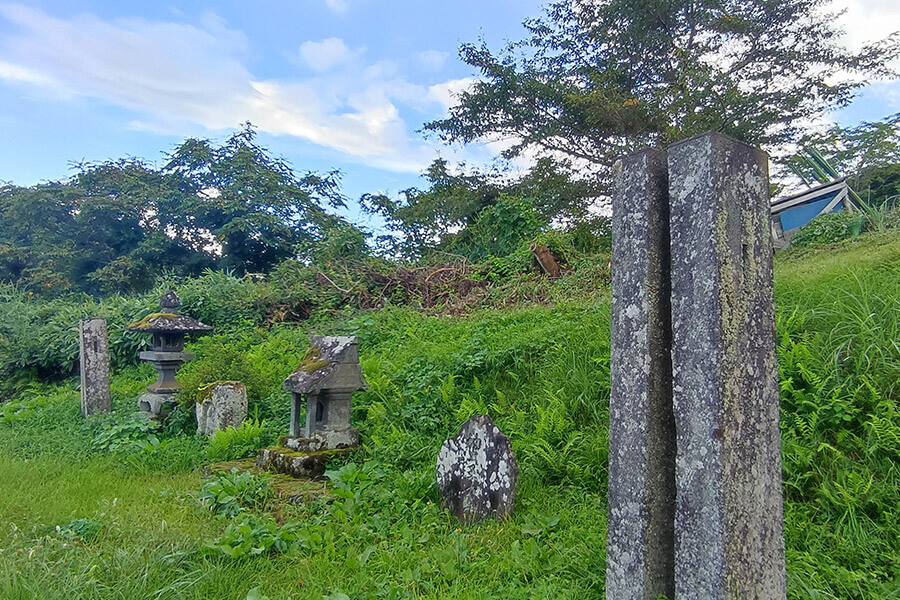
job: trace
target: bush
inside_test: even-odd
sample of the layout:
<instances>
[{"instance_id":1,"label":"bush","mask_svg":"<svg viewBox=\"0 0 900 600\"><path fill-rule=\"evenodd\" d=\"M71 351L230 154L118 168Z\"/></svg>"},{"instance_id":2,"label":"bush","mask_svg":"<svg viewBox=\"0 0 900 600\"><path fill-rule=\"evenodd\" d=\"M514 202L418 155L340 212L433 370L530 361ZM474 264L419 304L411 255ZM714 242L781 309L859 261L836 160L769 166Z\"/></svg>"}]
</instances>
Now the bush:
<instances>
[{"instance_id":1,"label":"bush","mask_svg":"<svg viewBox=\"0 0 900 600\"><path fill-rule=\"evenodd\" d=\"M864 223L864 216L857 213L842 210L817 216L801 227L791 240L791 245L795 247L806 247L834 243L859 235Z\"/></svg>"},{"instance_id":2,"label":"bush","mask_svg":"<svg viewBox=\"0 0 900 600\"><path fill-rule=\"evenodd\" d=\"M234 517L247 510L261 508L275 495L269 476L256 476L234 468L228 473L213 475L203 484L199 499L203 506L214 513L230 517Z\"/></svg>"}]
</instances>

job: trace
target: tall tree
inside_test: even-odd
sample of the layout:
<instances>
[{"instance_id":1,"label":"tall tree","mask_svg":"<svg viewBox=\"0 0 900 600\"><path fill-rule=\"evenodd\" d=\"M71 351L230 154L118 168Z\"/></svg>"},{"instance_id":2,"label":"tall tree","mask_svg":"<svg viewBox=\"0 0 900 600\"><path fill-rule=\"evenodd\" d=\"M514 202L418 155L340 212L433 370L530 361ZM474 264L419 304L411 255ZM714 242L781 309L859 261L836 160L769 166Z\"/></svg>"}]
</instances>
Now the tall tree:
<instances>
[{"instance_id":1,"label":"tall tree","mask_svg":"<svg viewBox=\"0 0 900 600\"><path fill-rule=\"evenodd\" d=\"M482 78L461 95L447 118L429 123L424 128L450 141L502 139L514 142L504 154L510 158L526 151L567 156L593 165L601 180L617 157L639 146L661 144L707 130L720 131L755 144L775 145L797 139L804 125L832 108L847 104L868 77L889 75L888 63L900 53L897 34L854 52L842 46L835 14L828 12L829 0L560 0L549 5L543 17L525 22L527 37L496 54L483 43L462 45L461 58L480 72Z\"/></svg>"}]
</instances>

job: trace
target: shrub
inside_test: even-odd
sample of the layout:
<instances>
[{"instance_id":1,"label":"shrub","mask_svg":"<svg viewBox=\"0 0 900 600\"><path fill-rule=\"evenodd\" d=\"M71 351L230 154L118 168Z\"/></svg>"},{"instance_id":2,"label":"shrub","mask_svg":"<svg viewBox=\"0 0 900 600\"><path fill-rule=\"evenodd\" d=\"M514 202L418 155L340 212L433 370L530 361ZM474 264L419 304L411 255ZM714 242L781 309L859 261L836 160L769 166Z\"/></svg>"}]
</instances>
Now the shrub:
<instances>
[{"instance_id":1,"label":"shrub","mask_svg":"<svg viewBox=\"0 0 900 600\"><path fill-rule=\"evenodd\" d=\"M828 213L815 217L802 227L791 240L791 245L795 247L805 247L833 243L854 237L860 233L865 218L857 213L841 210L841 211Z\"/></svg>"}]
</instances>

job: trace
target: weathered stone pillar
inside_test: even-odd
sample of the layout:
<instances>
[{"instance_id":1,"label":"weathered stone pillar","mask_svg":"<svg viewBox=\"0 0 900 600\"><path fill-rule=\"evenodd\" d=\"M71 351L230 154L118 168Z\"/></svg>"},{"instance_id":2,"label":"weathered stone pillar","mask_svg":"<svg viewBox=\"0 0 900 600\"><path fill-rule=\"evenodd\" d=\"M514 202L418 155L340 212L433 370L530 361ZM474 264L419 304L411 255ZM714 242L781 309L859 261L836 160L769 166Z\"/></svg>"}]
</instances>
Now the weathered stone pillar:
<instances>
[{"instance_id":1,"label":"weathered stone pillar","mask_svg":"<svg viewBox=\"0 0 900 600\"><path fill-rule=\"evenodd\" d=\"M674 409L677 434L675 541L675 597L679 600L783 599L786 595L780 450L779 414L773 296L772 249L769 227L769 195L766 153L720 134L706 133L678 143L668 148L670 211Z\"/></svg>"},{"instance_id":2,"label":"weathered stone pillar","mask_svg":"<svg viewBox=\"0 0 900 600\"><path fill-rule=\"evenodd\" d=\"M107 326L106 319L100 318L80 319L79 326L81 391L81 410L83 417L100 412L111 412L111 401L109 375L109 364Z\"/></svg>"},{"instance_id":3,"label":"weathered stone pillar","mask_svg":"<svg viewBox=\"0 0 900 600\"><path fill-rule=\"evenodd\" d=\"M674 597L675 426L673 417L670 348L671 337L669 267L668 194L666 152L647 150L625 158L616 165L613 200L612 309L611 334L611 372L608 533L607 538L606 593L607 600L655 600L661 594Z\"/></svg>"}]
</instances>

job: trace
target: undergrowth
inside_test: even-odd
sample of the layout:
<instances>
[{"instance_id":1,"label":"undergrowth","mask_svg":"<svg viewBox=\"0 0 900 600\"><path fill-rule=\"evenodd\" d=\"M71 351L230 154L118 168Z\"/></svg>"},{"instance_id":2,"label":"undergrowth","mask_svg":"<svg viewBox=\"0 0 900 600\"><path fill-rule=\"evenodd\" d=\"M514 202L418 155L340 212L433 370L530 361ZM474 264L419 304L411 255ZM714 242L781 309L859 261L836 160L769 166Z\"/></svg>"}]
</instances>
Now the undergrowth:
<instances>
[{"instance_id":1,"label":"undergrowth","mask_svg":"<svg viewBox=\"0 0 900 600\"><path fill-rule=\"evenodd\" d=\"M123 366L113 378L113 415L81 419L75 379L19 384L14 399L0 405L0 516L0 596L7 598L207 598L350 598L591 598L603 596L609 379L608 267L603 256L551 282L523 277L493 304L451 317L415 308L389 307L376 311L341 311L296 325L236 326L189 344L198 357L178 374L186 390L169 427L148 429L129 420L135 398L154 375L147 367ZM792 250L776 258L776 300L781 396L786 539L790 598L897 598L900 557L900 414L900 241L894 233L865 235L825 249ZM364 438L350 462L329 465L330 493L298 501L269 495L264 480L233 473L202 481L196 466L252 453L252 446L286 430L290 399L280 382L302 359L309 333L360 335L361 361L371 389L354 396L352 419ZM510 520L463 528L439 507L432 468L441 442L474 413L487 413L510 437L522 470L515 512ZM190 412L200 385L221 379L245 381L255 421L208 441L193 434Z\"/></svg>"}]
</instances>

